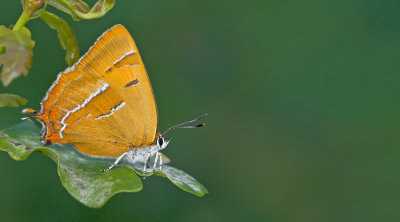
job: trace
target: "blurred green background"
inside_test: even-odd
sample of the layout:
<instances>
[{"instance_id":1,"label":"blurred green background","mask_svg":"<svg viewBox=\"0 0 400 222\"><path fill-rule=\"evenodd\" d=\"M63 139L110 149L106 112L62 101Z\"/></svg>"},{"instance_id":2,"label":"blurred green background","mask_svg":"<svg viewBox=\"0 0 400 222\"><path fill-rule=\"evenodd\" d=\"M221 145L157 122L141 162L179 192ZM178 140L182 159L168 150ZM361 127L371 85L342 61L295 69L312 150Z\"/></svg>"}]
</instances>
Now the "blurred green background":
<instances>
[{"instance_id":1,"label":"blurred green background","mask_svg":"<svg viewBox=\"0 0 400 222\"><path fill-rule=\"evenodd\" d=\"M132 34L140 50L150 76L158 105L161 130L208 111L207 127L195 130L180 130L173 133L173 139L165 153L173 160L172 165L184 170L204 184L211 193L202 199L180 190L165 179L152 177L144 181L144 190L138 193L124 193L116 195L102 209L90 209L75 201L62 186L57 175L55 163L36 152L24 162L15 162L4 152L0 153L0 221L314 221L400 221L400 136L400 101L400 1L329 1L325 0L291 1L214 1L154 0L150 1L117 1L115 7L104 17L96 20L75 22L61 12L50 10L68 21L75 32L83 54L103 31L117 23L124 24ZM63 51L59 45L56 33L40 20L33 20L27 24L36 42L30 75L18 79L7 88L0 86L0 92L15 93L29 99L28 107L39 109L39 103L58 73L66 68ZM20 1L8 1L0 10L0 24L9 25L15 23L21 11ZM11 124L20 122L20 108L1 108L0 123Z\"/></svg>"}]
</instances>

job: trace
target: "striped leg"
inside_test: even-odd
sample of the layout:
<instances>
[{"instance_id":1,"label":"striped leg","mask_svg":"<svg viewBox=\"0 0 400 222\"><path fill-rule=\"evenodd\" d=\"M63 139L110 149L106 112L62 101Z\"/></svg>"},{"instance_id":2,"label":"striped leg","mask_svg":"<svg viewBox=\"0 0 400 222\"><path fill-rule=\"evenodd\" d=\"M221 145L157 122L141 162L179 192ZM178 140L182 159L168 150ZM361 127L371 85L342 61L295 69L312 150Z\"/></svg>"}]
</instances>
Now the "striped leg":
<instances>
[{"instance_id":1,"label":"striped leg","mask_svg":"<svg viewBox=\"0 0 400 222\"><path fill-rule=\"evenodd\" d=\"M100 170L101 172L105 172L110 170L114 167L118 165L122 159L126 156L128 152L123 153L120 157L117 158L117 159L112 165L105 169Z\"/></svg>"},{"instance_id":2,"label":"striped leg","mask_svg":"<svg viewBox=\"0 0 400 222\"><path fill-rule=\"evenodd\" d=\"M161 172L163 163L162 160L162 153L159 153L159 169Z\"/></svg>"},{"instance_id":3,"label":"striped leg","mask_svg":"<svg viewBox=\"0 0 400 222\"><path fill-rule=\"evenodd\" d=\"M146 175L146 170L148 162L150 158L150 153L148 153L145 160L144 165L143 171L143 175L142 176L144 180L146 177L145 173Z\"/></svg>"},{"instance_id":4,"label":"striped leg","mask_svg":"<svg viewBox=\"0 0 400 222\"><path fill-rule=\"evenodd\" d=\"M159 155L159 153L157 150L155 157L153 168L153 173L155 170L156 166Z\"/></svg>"}]
</instances>

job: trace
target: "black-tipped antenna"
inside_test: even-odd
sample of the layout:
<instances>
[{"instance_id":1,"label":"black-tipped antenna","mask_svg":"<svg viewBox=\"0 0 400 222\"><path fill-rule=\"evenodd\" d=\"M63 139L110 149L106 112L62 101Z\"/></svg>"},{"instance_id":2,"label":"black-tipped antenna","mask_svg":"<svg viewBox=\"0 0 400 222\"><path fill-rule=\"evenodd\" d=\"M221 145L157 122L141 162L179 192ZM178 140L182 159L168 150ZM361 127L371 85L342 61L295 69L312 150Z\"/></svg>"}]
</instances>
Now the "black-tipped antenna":
<instances>
[{"instance_id":1,"label":"black-tipped antenna","mask_svg":"<svg viewBox=\"0 0 400 222\"><path fill-rule=\"evenodd\" d=\"M209 114L206 113L197 118L180 124L173 126L169 128L160 134L162 135L162 136L168 132L175 129L180 128L196 128L204 126L206 124L202 123L197 125L185 126L186 125L191 123L196 122L204 118Z\"/></svg>"}]
</instances>

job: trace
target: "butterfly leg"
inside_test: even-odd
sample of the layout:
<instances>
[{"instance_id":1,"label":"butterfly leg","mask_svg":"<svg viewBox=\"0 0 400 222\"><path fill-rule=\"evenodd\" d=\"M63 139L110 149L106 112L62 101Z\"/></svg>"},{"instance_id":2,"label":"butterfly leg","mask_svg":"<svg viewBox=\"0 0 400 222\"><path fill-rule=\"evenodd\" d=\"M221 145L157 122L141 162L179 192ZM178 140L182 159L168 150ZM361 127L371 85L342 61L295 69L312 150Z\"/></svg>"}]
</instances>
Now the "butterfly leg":
<instances>
[{"instance_id":1,"label":"butterfly leg","mask_svg":"<svg viewBox=\"0 0 400 222\"><path fill-rule=\"evenodd\" d=\"M123 153L120 157L117 158L117 159L112 165L105 169L100 170L101 172L105 172L110 170L114 167L118 165L122 159L126 156L128 152Z\"/></svg>"},{"instance_id":2,"label":"butterfly leg","mask_svg":"<svg viewBox=\"0 0 400 222\"><path fill-rule=\"evenodd\" d=\"M155 171L156 165L158 160L159 154L158 150L155 155L155 158L153 168L153 173Z\"/></svg>"},{"instance_id":3,"label":"butterfly leg","mask_svg":"<svg viewBox=\"0 0 400 222\"><path fill-rule=\"evenodd\" d=\"M143 173L142 177L143 177L144 180L146 177L145 173L146 175L146 170L148 162L150 158L150 154L149 152L146 156L144 164Z\"/></svg>"},{"instance_id":4,"label":"butterfly leg","mask_svg":"<svg viewBox=\"0 0 400 222\"><path fill-rule=\"evenodd\" d=\"M162 153L159 153L159 159L160 157L159 162L159 169L161 172L163 163L162 160Z\"/></svg>"}]
</instances>

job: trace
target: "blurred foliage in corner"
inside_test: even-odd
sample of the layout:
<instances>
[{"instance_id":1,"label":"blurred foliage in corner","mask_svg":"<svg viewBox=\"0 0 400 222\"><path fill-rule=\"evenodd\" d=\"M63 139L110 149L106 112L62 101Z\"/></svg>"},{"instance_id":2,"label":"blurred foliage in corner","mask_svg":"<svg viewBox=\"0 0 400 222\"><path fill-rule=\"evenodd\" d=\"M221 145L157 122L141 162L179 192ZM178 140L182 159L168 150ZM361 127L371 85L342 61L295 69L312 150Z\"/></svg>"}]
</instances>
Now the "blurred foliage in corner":
<instances>
[{"instance_id":1,"label":"blurred foliage in corner","mask_svg":"<svg viewBox=\"0 0 400 222\"><path fill-rule=\"evenodd\" d=\"M31 38L31 33L29 29L24 26L32 19L40 18L52 28L56 30L61 46L66 52L65 60L69 66L73 65L80 57L79 47L75 36L68 23L56 15L46 11L48 5L58 9L70 15L75 20L98 18L104 16L113 6L116 0L98 0L91 9L86 3L81 0L21 0L22 6L21 14L15 24L8 27L0 24L0 66L2 66L1 81L5 87L9 86L11 82L23 74L24 76L28 75L28 70L31 66L31 62L33 53L33 48L35 43ZM9 104L10 96L7 94L0 94L0 108L5 104ZM18 106L19 102L14 102L12 106Z\"/></svg>"},{"instance_id":2,"label":"blurred foliage in corner","mask_svg":"<svg viewBox=\"0 0 400 222\"><path fill-rule=\"evenodd\" d=\"M205 112L209 113L205 128L176 131L166 152L174 165L196 177L206 186L210 193L201 199L181 191L165 180L155 177L146 179L141 193L117 195L100 210L89 209L76 202L62 187L55 172L56 165L41 155L34 154L26 161L20 163L10 159L5 152L0 154L0 212L4 221L266 221L399 221L400 183L399 99L400 65L400 1L256 1L211 1L155 0L151 1L118 1L112 10L100 19L80 21L51 7L45 9L69 23L77 38L82 52L86 51L103 31L117 23L125 25L136 41L151 79L159 111L160 130ZM0 93L11 93L22 96L29 101L27 106L37 109L40 101L58 73L66 68L64 51L60 48L56 33L40 20L32 20L27 25L35 42L34 54L28 76L16 79L7 89L0 85ZM21 7L19 1L10 1L0 14L0 24L7 26L17 21ZM14 124L20 121L20 108L6 107L0 109L0 124Z\"/></svg>"}]
</instances>

